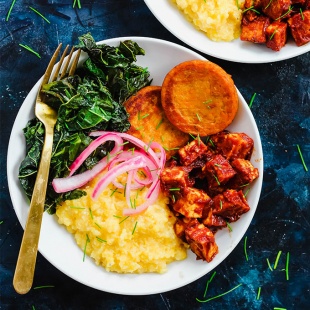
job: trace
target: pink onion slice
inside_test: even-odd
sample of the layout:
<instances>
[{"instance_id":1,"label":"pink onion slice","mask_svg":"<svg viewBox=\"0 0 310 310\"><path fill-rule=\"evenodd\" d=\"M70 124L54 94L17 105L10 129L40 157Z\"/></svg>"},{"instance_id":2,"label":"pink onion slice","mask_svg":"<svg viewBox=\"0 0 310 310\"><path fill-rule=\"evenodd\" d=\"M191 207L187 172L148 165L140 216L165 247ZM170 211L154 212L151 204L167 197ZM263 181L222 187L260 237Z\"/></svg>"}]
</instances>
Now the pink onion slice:
<instances>
[{"instance_id":1,"label":"pink onion slice","mask_svg":"<svg viewBox=\"0 0 310 310\"><path fill-rule=\"evenodd\" d=\"M92 142L90 144L75 160L71 165L69 168L70 172L69 176L72 176L76 170L80 167L89 155L97 148L102 144L108 141L114 141L115 145L113 149L110 153L110 155L115 155L113 154L117 153L123 149L122 144L123 144L123 140L117 135L114 133L109 133L111 132L104 134L99 137Z\"/></svg>"},{"instance_id":2,"label":"pink onion slice","mask_svg":"<svg viewBox=\"0 0 310 310\"><path fill-rule=\"evenodd\" d=\"M85 160L94 150L97 147L103 143L109 141L114 141L115 145L113 149L110 153L109 157L117 155L122 149L123 140L115 134L109 134L100 137L92 142L78 157L70 167L74 166L73 167L68 177L60 178L56 178L52 181L52 185L56 193L62 193L70 191L81 187L84 185L105 169L109 162L109 158L106 156L101 160L91 169L79 174L73 176L72 174L80 167Z\"/></svg>"},{"instance_id":3,"label":"pink onion slice","mask_svg":"<svg viewBox=\"0 0 310 310\"><path fill-rule=\"evenodd\" d=\"M96 185L92 194L92 198L95 199L99 196L102 191L116 178L120 175L128 171L135 169L141 168L146 166L146 162L144 158L142 156L138 156L136 157L128 160L128 161L120 163L120 164L114 167L110 170L100 179Z\"/></svg>"}]
</instances>

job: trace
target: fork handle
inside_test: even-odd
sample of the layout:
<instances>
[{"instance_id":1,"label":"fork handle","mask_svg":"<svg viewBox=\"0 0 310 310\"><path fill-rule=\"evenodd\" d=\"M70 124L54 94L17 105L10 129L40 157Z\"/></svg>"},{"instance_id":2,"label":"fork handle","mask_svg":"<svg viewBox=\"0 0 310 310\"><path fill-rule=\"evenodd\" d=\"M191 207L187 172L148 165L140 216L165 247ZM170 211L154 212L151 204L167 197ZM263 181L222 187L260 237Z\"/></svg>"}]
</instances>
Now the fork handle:
<instances>
[{"instance_id":1,"label":"fork handle","mask_svg":"<svg viewBox=\"0 0 310 310\"><path fill-rule=\"evenodd\" d=\"M50 165L53 141L53 127L47 126L45 128L45 140L43 146L40 163L33 192L26 224L23 236L18 258L13 281L13 285L17 293L22 294L26 294L31 288L33 281L36 259L42 219L44 209L44 205Z\"/></svg>"}]
</instances>

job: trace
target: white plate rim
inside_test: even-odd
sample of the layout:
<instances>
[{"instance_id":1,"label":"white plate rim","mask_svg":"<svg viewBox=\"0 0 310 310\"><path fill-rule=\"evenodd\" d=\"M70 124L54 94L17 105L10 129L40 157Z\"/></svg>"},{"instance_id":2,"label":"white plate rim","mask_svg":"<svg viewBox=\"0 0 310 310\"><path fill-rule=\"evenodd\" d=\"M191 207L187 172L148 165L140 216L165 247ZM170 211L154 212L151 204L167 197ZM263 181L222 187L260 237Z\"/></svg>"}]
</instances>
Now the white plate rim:
<instances>
[{"instance_id":1,"label":"white plate rim","mask_svg":"<svg viewBox=\"0 0 310 310\"><path fill-rule=\"evenodd\" d=\"M237 39L231 42L213 42L201 31L197 30L186 18L184 14L177 8L171 0L143 0L151 12L162 25L176 37L191 47L207 55L228 61L242 63L249 63L256 64L276 62L290 59L304 54L310 51L310 43L297 47L293 40L289 40L285 46L280 51L276 52L262 45L248 42L244 42L239 39Z\"/></svg>"},{"instance_id":2,"label":"white plate rim","mask_svg":"<svg viewBox=\"0 0 310 310\"><path fill-rule=\"evenodd\" d=\"M169 264L167 273L163 274L124 275L105 272L103 268L96 266L89 256L84 263L80 260L68 263L63 251L67 252L66 247L62 247L54 240L49 240L49 234L46 227L53 227L64 243L70 244L70 254L74 257L81 258L83 253L75 243L72 236L67 232L65 228L57 223L56 216L52 216L45 213L43 217L39 247L39 252L53 265L59 270L73 279L90 287L107 292L126 295L147 295L161 293L179 288L200 278L220 264L232 251L241 240L249 226L256 210L260 195L263 177L263 152L258 130L253 116L246 102L237 89L240 104L242 105L242 113L245 113L253 126L252 131L256 138L253 163L259 170L260 176L253 186L258 195L253 196L250 190L249 197L249 203L251 199L251 210L242 216L240 220L232 225L236 229L230 233L229 244L222 253L218 254L210 264L200 261L196 261L195 256L190 251L188 260L181 262L176 262ZM32 106L42 77L34 86L24 101L16 117L12 130L8 147L7 164L7 173L9 189L14 210L20 223L24 227L27 216L28 204L17 178L19 162L16 162L16 141L23 139L21 128L25 127L27 121L33 113ZM135 41L142 47L152 45L156 45L159 49L166 48L185 53L186 57L196 59L205 59L201 55L174 43L158 39L142 37L120 37L102 41L98 43L116 44L120 41L130 39ZM186 262L187 274L178 267ZM51 256L50 247L57 249L56 254ZM92 279L88 278L91 273Z\"/></svg>"}]
</instances>

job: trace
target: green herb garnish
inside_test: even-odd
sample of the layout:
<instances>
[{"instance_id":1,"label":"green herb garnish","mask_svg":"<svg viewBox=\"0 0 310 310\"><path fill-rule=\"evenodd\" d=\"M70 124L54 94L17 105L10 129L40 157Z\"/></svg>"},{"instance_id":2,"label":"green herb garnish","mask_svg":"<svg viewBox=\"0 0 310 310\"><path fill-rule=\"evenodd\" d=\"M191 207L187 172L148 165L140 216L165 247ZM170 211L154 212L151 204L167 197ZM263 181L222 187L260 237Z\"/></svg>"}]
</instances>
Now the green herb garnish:
<instances>
[{"instance_id":1,"label":"green herb garnish","mask_svg":"<svg viewBox=\"0 0 310 310\"><path fill-rule=\"evenodd\" d=\"M30 47L28 45L20 44L18 45L22 47L25 49L30 52L34 54L39 58L41 58L40 54L35 51Z\"/></svg>"},{"instance_id":2,"label":"green herb garnish","mask_svg":"<svg viewBox=\"0 0 310 310\"><path fill-rule=\"evenodd\" d=\"M96 237L97 240L102 243L107 242L107 241L98 237Z\"/></svg>"},{"instance_id":3,"label":"green herb garnish","mask_svg":"<svg viewBox=\"0 0 310 310\"><path fill-rule=\"evenodd\" d=\"M134 227L132 231L132 235L133 235L136 229L137 225L138 222L136 220Z\"/></svg>"},{"instance_id":4,"label":"green herb garnish","mask_svg":"<svg viewBox=\"0 0 310 310\"><path fill-rule=\"evenodd\" d=\"M266 7L264 8L267 9L268 8L273 0L270 0Z\"/></svg>"},{"instance_id":5,"label":"green herb garnish","mask_svg":"<svg viewBox=\"0 0 310 310\"><path fill-rule=\"evenodd\" d=\"M304 17L302 9L300 7L300 12L302 20L304 20Z\"/></svg>"},{"instance_id":6,"label":"green herb garnish","mask_svg":"<svg viewBox=\"0 0 310 310\"><path fill-rule=\"evenodd\" d=\"M215 179L218 185L220 186L221 184L218 179L216 175L214 173L213 176Z\"/></svg>"},{"instance_id":7,"label":"green herb garnish","mask_svg":"<svg viewBox=\"0 0 310 310\"><path fill-rule=\"evenodd\" d=\"M201 300L197 298L195 299L199 302L203 302L201 303L208 302L217 298L219 298L233 291L238 288L243 284L241 282L240 284L236 286L230 290L221 294L218 295L210 298L206 300Z\"/></svg>"},{"instance_id":8,"label":"green herb garnish","mask_svg":"<svg viewBox=\"0 0 310 310\"><path fill-rule=\"evenodd\" d=\"M72 8L73 6L73 9L76 5L77 3L77 7L80 9L81 9L81 5L80 0L74 0Z\"/></svg>"},{"instance_id":9,"label":"green herb garnish","mask_svg":"<svg viewBox=\"0 0 310 310\"><path fill-rule=\"evenodd\" d=\"M244 252L246 260L248 261L247 246L247 235L244 240Z\"/></svg>"},{"instance_id":10,"label":"green herb garnish","mask_svg":"<svg viewBox=\"0 0 310 310\"><path fill-rule=\"evenodd\" d=\"M279 251L276 258L273 269L275 270L277 268L278 264L282 251Z\"/></svg>"},{"instance_id":11,"label":"green herb garnish","mask_svg":"<svg viewBox=\"0 0 310 310\"><path fill-rule=\"evenodd\" d=\"M122 223L130 217L128 216L126 216L126 217L122 219L119 223L120 225Z\"/></svg>"},{"instance_id":12,"label":"green herb garnish","mask_svg":"<svg viewBox=\"0 0 310 310\"><path fill-rule=\"evenodd\" d=\"M207 281L205 289L203 296L205 299L206 296L206 292L207 294L208 287L210 283L213 279L216 274L216 272L215 270L208 281Z\"/></svg>"},{"instance_id":13,"label":"green herb garnish","mask_svg":"<svg viewBox=\"0 0 310 310\"><path fill-rule=\"evenodd\" d=\"M286 265L285 269L286 275L286 279L288 282L289 278L289 264L290 254L291 253L287 252L286 259Z\"/></svg>"},{"instance_id":14,"label":"green herb garnish","mask_svg":"<svg viewBox=\"0 0 310 310\"><path fill-rule=\"evenodd\" d=\"M92 220L94 219L93 216L91 208L89 208L89 213Z\"/></svg>"},{"instance_id":15,"label":"green herb garnish","mask_svg":"<svg viewBox=\"0 0 310 310\"><path fill-rule=\"evenodd\" d=\"M201 119L198 113L196 113L197 118L200 123Z\"/></svg>"},{"instance_id":16,"label":"green herb garnish","mask_svg":"<svg viewBox=\"0 0 310 310\"><path fill-rule=\"evenodd\" d=\"M69 206L71 207L69 208L76 209L81 209L81 210L86 208L84 207L83 207Z\"/></svg>"},{"instance_id":17,"label":"green herb garnish","mask_svg":"<svg viewBox=\"0 0 310 310\"><path fill-rule=\"evenodd\" d=\"M272 272L273 270L270 263L269 259L267 258L266 260L269 268Z\"/></svg>"},{"instance_id":18,"label":"green herb garnish","mask_svg":"<svg viewBox=\"0 0 310 310\"><path fill-rule=\"evenodd\" d=\"M170 188L169 191L180 191L180 188Z\"/></svg>"},{"instance_id":19,"label":"green herb garnish","mask_svg":"<svg viewBox=\"0 0 310 310\"><path fill-rule=\"evenodd\" d=\"M276 19L274 20L276 21L280 19L281 19L287 15L292 11L293 7L294 6L290 6L287 12L282 15Z\"/></svg>"},{"instance_id":20,"label":"green herb garnish","mask_svg":"<svg viewBox=\"0 0 310 310\"><path fill-rule=\"evenodd\" d=\"M38 15L44 19L47 23L50 23L50 21L38 11L34 8L30 6L28 7Z\"/></svg>"},{"instance_id":21,"label":"green herb garnish","mask_svg":"<svg viewBox=\"0 0 310 310\"><path fill-rule=\"evenodd\" d=\"M231 226L227 220L226 222L227 226L230 232L234 231L233 230Z\"/></svg>"},{"instance_id":22,"label":"green herb garnish","mask_svg":"<svg viewBox=\"0 0 310 310\"><path fill-rule=\"evenodd\" d=\"M253 103L256 96L256 91L252 96L250 100L249 107L250 108L251 108Z\"/></svg>"},{"instance_id":23,"label":"green herb garnish","mask_svg":"<svg viewBox=\"0 0 310 310\"><path fill-rule=\"evenodd\" d=\"M93 223L100 229L103 228L96 222Z\"/></svg>"},{"instance_id":24,"label":"green herb garnish","mask_svg":"<svg viewBox=\"0 0 310 310\"><path fill-rule=\"evenodd\" d=\"M7 22L9 18L12 10L16 1L17 0L13 0L9 9L8 13L7 14L6 20Z\"/></svg>"},{"instance_id":25,"label":"green herb garnish","mask_svg":"<svg viewBox=\"0 0 310 310\"><path fill-rule=\"evenodd\" d=\"M258 290L256 298L256 300L259 300L260 298L261 291L261 287L259 287Z\"/></svg>"},{"instance_id":26,"label":"green herb garnish","mask_svg":"<svg viewBox=\"0 0 310 310\"><path fill-rule=\"evenodd\" d=\"M308 169L305 162L300 148L299 144L297 144L298 154L299 152L300 158L301 160L304 168L307 173L308 171Z\"/></svg>"},{"instance_id":27,"label":"green herb garnish","mask_svg":"<svg viewBox=\"0 0 310 310\"><path fill-rule=\"evenodd\" d=\"M161 125L162 124L164 119L162 118L156 126L156 130L158 130Z\"/></svg>"},{"instance_id":28,"label":"green herb garnish","mask_svg":"<svg viewBox=\"0 0 310 310\"><path fill-rule=\"evenodd\" d=\"M45 285L43 286L37 286L33 288L34 290L38 289L47 288L53 288L56 286L52 285Z\"/></svg>"},{"instance_id":29,"label":"green herb garnish","mask_svg":"<svg viewBox=\"0 0 310 310\"><path fill-rule=\"evenodd\" d=\"M83 263L85 260L86 254L86 250L87 246L90 241L89 236L88 238L88 234L86 234L86 238L83 254Z\"/></svg>"},{"instance_id":30,"label":"green herb garnish","mask_svg":"<svg viewBox=\"0 0 310 310\"><path fill-rule=\"evenodd\" d=\"M269 38L269 40L272 40L278 29L276 28L272 34Z\"/></svg>"}]
</instances>

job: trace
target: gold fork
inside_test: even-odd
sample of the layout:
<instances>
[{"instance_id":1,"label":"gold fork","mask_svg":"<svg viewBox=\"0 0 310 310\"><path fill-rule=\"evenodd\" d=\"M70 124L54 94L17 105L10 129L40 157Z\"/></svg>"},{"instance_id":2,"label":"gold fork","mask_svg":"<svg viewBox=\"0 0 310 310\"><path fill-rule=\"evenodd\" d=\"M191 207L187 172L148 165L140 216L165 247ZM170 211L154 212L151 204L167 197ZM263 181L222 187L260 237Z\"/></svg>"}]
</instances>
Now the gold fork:
<instances>
[{"instance_id":1,"label":"gold fork","mask_svg":"<svg viewBox=\"0 0 310 310\"><path fill-rule=\"evenodd\" d=\"M50 82L55 81L74 74L80 55L80 50L78 50L74 58L70 64L74 49L72 48L67 58L65 59L69 46L66 47L53 74L53 69L62 45L60 43L50 61L45 73L37 95L35 106L35 116L45 125L45 137L39 167L33 192L28 216L23 236L17 263L13 280L13 285L16 291L20 294L24 294L28 292L32 286L38 246L41 225L44 209L44 205L52 151L54 128L57 118L57 112L48 105L44 103L44 98L41 91L43 86Z\"/></svg>"}]
</instances>

